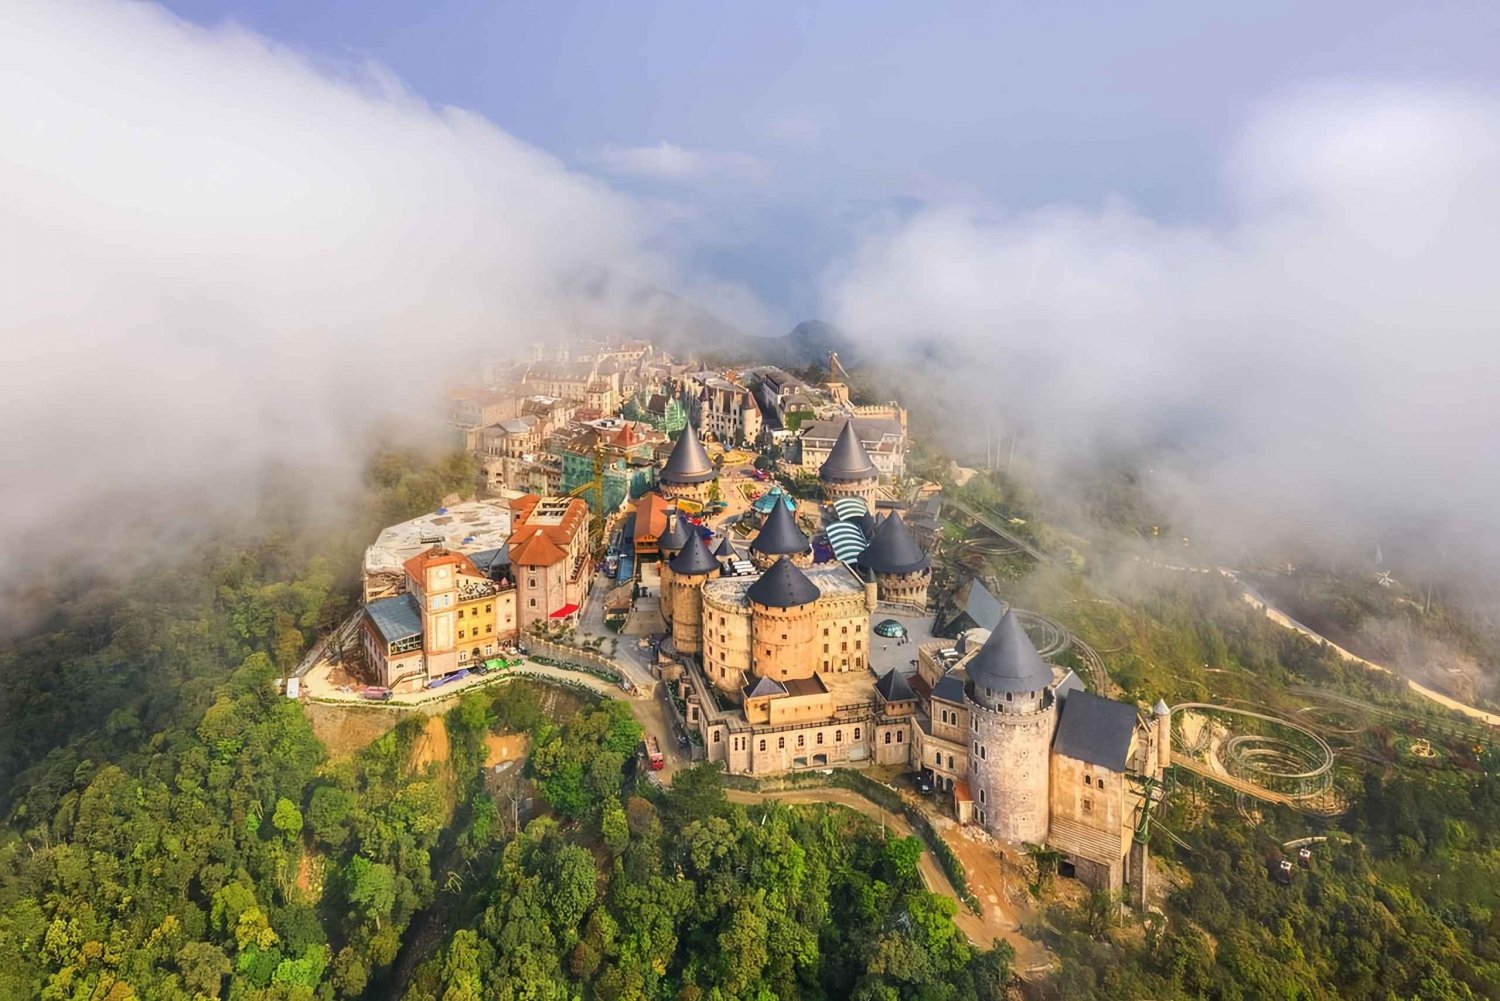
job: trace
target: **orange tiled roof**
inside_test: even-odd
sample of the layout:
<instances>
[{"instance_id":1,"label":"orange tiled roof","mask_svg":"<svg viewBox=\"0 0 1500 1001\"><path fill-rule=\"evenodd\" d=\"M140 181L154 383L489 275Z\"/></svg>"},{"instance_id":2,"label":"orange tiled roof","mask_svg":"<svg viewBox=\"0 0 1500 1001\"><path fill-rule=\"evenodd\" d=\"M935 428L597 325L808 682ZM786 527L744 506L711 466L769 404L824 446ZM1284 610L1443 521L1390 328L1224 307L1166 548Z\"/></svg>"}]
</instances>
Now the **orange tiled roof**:
<instances>
[{"instance_id":1,"label":"orange tiled roof","mask_svg":"<svg viewBox=\"0 0 1500 1001\"><path fill-rule=\"evenodd\" d=\"M455 565L459 572L473 576L483 576L468 557L460 553L438 546L427 550L405 561L402 567L408 576L418 581L425 581L425 571L428 567L436 565Z\"/></svg>"},{"instance_id":2,"label":"orange tiled roof","mask_svg":"<svg viewBox=\"0 0 1500 1001\"><path fill-rule=\"evenodd\" d=\"M587 503L582 498L547 498L550 507L554 501L565 501L564 513L555 523L535 523L531 521L543 499L533 494L528 494L511 502L515 520L509 545L510 558L513 564L532 566L549 566L566 557L567 552L579 533L587 530L589 516Z\"/></svg>"},{"instance_id":3,"label":"orange tiled roof","mask_svg":"<svg viewBox=\"0 0 1500 1001\"><path fill-rule=\"evenodd\" d=\"M635 539L653 540L658 539L666 532L668 520L668 511L672 509L670 502L655 490L644 495L638 503L634 535Z\"/></svg>"},{"instance_id":4,"label":"orange tiled roof","mask_svg":"<svg viewBox=\"0 0 1500 1001\"><path fill-rule=\"evenodd\" d=\"M526 566L551 566L566 558L566 551L558 546L548 535L544 527L530 527L513 534L509 546L509 553L512 564Z\"/></svg>"}]
</instances>

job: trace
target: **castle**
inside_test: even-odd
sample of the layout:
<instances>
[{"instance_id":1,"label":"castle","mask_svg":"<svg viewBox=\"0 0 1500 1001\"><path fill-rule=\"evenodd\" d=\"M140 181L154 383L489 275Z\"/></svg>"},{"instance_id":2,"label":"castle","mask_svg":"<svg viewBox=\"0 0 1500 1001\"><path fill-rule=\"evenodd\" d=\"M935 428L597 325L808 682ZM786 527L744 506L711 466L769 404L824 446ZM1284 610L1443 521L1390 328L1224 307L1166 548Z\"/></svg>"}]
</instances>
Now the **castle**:
<instances>
[{"instance_id":1,"label":"castle","mask_svg":"<svg viewBox=\"0 0 1500 1001\"><path fill-rule=\"evenodd\" d=\"M670 636L663 649L676 660L662 671L683 698L687 723L700 734L708 757L738 774L765 775L800 769L871 763L926 771L961 823L973 823L1008 845L1045 845L1059 853L1063 867L1090 885L1144 899L1145 846L1134 838L1148 807L1144 781L1158 775L1167 762L1165 714L1142 717L1136 707L1085 691L1076 674L1045 662L1013 612L1007 610L989 632L974 629L958 643L939 641L918 645L915 672L892 667L877 673L872 666L872 613L899 608L925 610L931 563L897 514L862 517L866 544L854 561L811 562L809 543L789 509L777 502L750 548L754 572L739 574L727 539L716 552L697 530L675 517L661 538L662 574L661 605ZM847 424L824 465L825 498L872 500L873 465Z\"/></svg>"}]
</instances>

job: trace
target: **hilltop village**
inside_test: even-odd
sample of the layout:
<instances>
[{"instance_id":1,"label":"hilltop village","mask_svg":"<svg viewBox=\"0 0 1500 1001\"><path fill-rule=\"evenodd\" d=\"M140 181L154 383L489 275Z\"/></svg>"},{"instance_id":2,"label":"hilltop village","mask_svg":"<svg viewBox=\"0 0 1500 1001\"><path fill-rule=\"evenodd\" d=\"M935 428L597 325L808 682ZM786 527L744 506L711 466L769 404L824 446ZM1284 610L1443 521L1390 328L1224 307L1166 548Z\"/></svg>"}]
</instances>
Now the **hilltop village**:
<instances>
[{"instance_id":1,"label":"hilltop village","mask_svg":"<svg viewBox=\"0 0 1500 1001\"><path fill-rule=\"evenodd\" d=\"M663 734L683 755L721 763L732 774L762 777L812 769L882 768L905 774L955 822L982 830L1004 846L1046 846L1084 883L1142 904L1147 876L1144 830L1153 786L1170 760L1168 709L1126 704L1088 690L1078 673L1044 659L1027 627L1035 618L998 600L978 577L960 577L947 593L935 593L932 551L944 502L936 486L907 477L908 415L899 402L856 403L836 354L822 373L795 375L773 367L711 370L664 356L645 341L625 342L539 352L528 364L484 367L484 387L457 391L449 401L448 423L480 465L485 495L385 529L365 553L363 608L352 625L357 642L322 684L356 698L418 700L450 685L453 692L542 648L623 642L640 686L658 689Z\"/></svg>"}]
</instances>

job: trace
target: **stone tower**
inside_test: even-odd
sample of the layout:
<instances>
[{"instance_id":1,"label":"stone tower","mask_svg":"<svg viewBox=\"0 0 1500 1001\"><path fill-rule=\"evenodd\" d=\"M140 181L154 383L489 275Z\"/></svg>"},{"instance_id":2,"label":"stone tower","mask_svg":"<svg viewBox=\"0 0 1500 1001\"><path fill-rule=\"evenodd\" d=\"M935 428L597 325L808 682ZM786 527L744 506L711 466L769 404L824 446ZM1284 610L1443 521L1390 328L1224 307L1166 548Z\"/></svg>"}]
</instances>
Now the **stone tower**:
<instances>
[{"instance_id":1,"label":"stone tower","mask_svg":"<svg viewBox=\"0 0 1500 1001\"><path fill-rule=\"evenodd\" d=\"M750 559L758 569L768 570L783 556L787 557L796 565L803 568L812 564L812 556L809 539L796 523L795 517L782 500L778 497L766 517L765 522L754 540L749 545Z\"/></svg>"},{"instance_id":2,"label":"stone tower","mask_svg":"<svg viewBox=\"0 0 1500 1001\"><path fill-rule=\"evenodd\" d=\"M1052 673L1012 612L1007 611L983 646L967 663L965 693L972 721L971 781L976 798L976 817L990 833L1006 842L1042 844L1047 840L1050 819L1049 796L1050 748L1057 720Z\"/></svg>"},{"instance_id":3,"label":"stone tower","mask_svg":"<svg viewBox=\"0 0 1500 1001\"><path fill-rule=\"evenodd\" d=\"M719 576L720 566L699 534L694 532L678 554L662 567L661 600L664 610L669 609L673 644L679 653L697 655L702 649L702 610L701 587L706 580Z\"/></svg>"},{"instance_id":4,"label":"stone tower","mask_svg":"<svg viewBox=\"0 0 1500 1001\"><path fill-rule=\"evenodd\" d=\"M1157 770L1164 771L1171 766L1171 713L1163 698L1159 698L1153 710L1153 717L1155 726L1156 760Z\"/></svg>"},{"instance_id":5,"label":"stone tower","mask_svg":"<svg viewBox=\"0 0 1500 1001\"><path fill-rule=\"evenodd\" d=\"M658 491L668 499L686 499L707 504L711 484L717 480L718 473L710 460L694 426L689 422L684 427L667 460L658 474Z\"/></svg>"},{"instance_id":6,"label":"stone tower","mask_svg":"<svg viewBox=\"0 0 1500 1001\"><path fill-rule=\"evenodd\" d=\"M929 558L917 543L896 511L877 524L868 546L858 561L875 576L880 601L926 607L931 573Z\"/></svg>"},{"instance_id":7,"label":"stone tower","mask_svg":"<svg viewBox=\"0 0 1500 1001\"><path fill-rule=\"evenodd\" d=\"M874 512L879 476L878 471L859 439L852 418L847 420L832 449L820 468L819 477L826 500L830 502L846 497L859 497L865 500L869 512Z\"/></svg>"},{"instance_id":8,"label":"stone tower","mask_svg":"<svg viewBox=\"0 0 1500 1001\"><path fill-rule=\"evenodd\" d=\"M746 590L752 617L752 674L778 681L811 678L821 661L817 639L816 603L821 595L817 587L788 557L783 557Z\"/></svg>"}]
</instances>

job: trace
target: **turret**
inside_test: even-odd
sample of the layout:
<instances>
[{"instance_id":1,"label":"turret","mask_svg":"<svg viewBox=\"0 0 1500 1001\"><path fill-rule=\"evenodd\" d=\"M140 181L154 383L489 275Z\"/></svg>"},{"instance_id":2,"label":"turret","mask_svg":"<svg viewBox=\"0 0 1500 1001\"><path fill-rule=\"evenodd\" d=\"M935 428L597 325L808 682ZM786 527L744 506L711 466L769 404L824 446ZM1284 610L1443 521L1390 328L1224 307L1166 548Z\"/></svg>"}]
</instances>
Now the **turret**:
<instances>
[{"instance_id":1,"label":"turret","mask_svg":"<svg viewBox=\"0 0 1500 1001\"><path fill-rule=\"evenodd\" d=\"M840 498L852 496L863 498L870 511L874 510L879 474L877 469L860 441L852 418L847 420L828 456L819 469L819 477L826 500L831 502Z\"/></svg>"},{"instance_id":2,"label":"turret","mask_svg":"<svg viewBox=\"0 0 1500 1001\"><path fill-rule=\"evenodd\" d=\"M694 426L688 422L684 427L667 460L658 474L658 491L670 499L690 499L702 503L708 501L710 484L717 479L718 472L710 460Z\"/></svg>"},{"instance_id":3,"label":"turret","mask_svg":"<svg viewBox=\"0 0 1500 1001\"><path fill-rule=\"evenodd\" d=\"M1155 733L1157 768L1164 771L1171 766L1171 712L1164 700L1159 698L1153 710Z\"/></svg>"}]
</instances>

